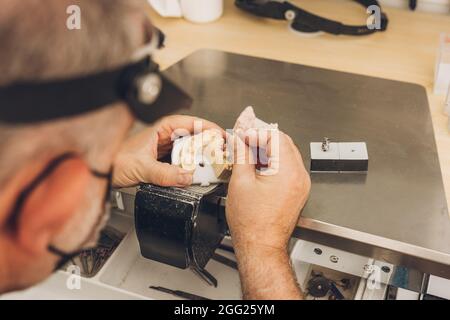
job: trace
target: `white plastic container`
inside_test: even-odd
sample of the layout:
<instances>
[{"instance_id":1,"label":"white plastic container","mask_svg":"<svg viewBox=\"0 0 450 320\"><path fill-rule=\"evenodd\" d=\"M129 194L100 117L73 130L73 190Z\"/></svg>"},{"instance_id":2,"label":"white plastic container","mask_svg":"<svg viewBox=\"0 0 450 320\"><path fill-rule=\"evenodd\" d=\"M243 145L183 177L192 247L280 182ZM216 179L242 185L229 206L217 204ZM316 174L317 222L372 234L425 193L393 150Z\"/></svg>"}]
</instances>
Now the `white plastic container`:
<instances>
[{"instance_id":1,"label":"white plastic container","mask_svg":"<svg viewBox=\"0 0 450 320\"><path fill-rule=\"evenodd\" d=\"M183 17L187 20L196 23L205 23L212 22L222 17L224 5L223 0L148 0L151 6L163 17Z\"/></svg>"},{"instance_id":2,"label":"white plastic container","mask_svg":"<svg viewBox=\"0 0 450 320\"><path fill-rule=\"evenodd\" d=\"M184 17L187 20L196 23L206 23L214 21L218 19L222 16L224 7L223 0L180 0L181 9Z\"/></svg>"}]
</instances>

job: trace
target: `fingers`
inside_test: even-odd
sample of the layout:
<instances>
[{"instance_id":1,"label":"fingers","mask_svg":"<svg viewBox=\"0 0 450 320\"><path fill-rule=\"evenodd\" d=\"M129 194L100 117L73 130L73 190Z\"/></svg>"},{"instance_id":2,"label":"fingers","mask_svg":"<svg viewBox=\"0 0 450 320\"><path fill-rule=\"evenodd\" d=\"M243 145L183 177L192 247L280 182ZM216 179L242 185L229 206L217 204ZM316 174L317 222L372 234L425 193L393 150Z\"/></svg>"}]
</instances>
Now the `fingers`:
<instances>
[{"instance_id":1,"label":"fingers","mask_svg":"<svg viewBox=\"0 0 450 320\"><path fill-rule=\"evenodd\" d=\"M255 161L252 153L250 148L241 138L236 135L227 135L228 147L232 146L233 158L233 166L232 177L248 178L255 178Z\"/></svg>"},{"instance_id":2,"label":"fingers","mask_svg":"<svg viewBox=\"0 0 450 320\"><path fill-rule=\"evenodd\" d=\"M165 163L152 159L150 159L148 163L145 164L140 168L141 174L142 172L140 182L156 184L156 185L168 187L168 186L179 187L183 187L191 185L193 177L192 172L188 171L176 166Z\"/></svg>"},{"instance_id":3,"label":"fingers","mask_svg":"<svg viewBox=\"0 0 450 320\"><path fill-rule=\"evenodd\" d=\"M190 116L180 115L173 115L175 116L164 117L158 125L162 130L158 130L162 139L167 138L171 138L173 133L179 136L183 136L201 132L207 130L214 129L220 131L223 136L225 136L225 131L221 127L214 123L200 118Z\"/></svg>"},{"instance_id":4,"label":"fingers","mask_svg":"<svg viewBox=\"0 0 450 320\"><path fill-rule=\"evenodd\" d=\"M269 129L261 129L253 128L244 131L238 128L235 132L245 143L251 147L256 147L261 148L265 150L270 142L271 136L273 132L277 132L279 130Z\"/></svg>"},{"instance_id":5,"label":"fingers","mask_svg":"<svg viewBox=\"0 0 450 320\"><path fill-rule=\"evenodd\" d=\"M235 132L251 149L256 157L258 165L257 167L262 167L264 168L270 165L272 154L273 145L275 146L274 155L278 157L278 136L279 132L275 129L264 129L266 128L259 129L255 128L253 129L249 129L245 131L238 129Z\"/></svg>"},{"instance_id":6,"label":"fingers","mask_svg":"<svg viewBox=\"0 0 450 320\"><path fill-rule=\"evenodd\" d=\"M302 158L298 149L295 145L292 139L288 135L281 131L272 132L267 144L266 151L269 158L269 170L263 175L272 175L277 173L280 171L284 174L289 174L289 172L295 172L298 168L303 166Z\"/></svg>"}]
</instances>

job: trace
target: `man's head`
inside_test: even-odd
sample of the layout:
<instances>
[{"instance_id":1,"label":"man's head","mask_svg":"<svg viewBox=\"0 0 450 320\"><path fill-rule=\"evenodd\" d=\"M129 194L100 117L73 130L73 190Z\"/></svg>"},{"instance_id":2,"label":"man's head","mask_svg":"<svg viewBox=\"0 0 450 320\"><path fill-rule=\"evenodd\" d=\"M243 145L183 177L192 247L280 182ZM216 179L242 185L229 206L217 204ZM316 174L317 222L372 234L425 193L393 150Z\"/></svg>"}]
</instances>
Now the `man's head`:
<instances>
[{"instance_id":1,"label":"man's head","mask_svg":"<svg viewBox=\"0 0 450 320\"><path fill-rule=\"evenodd\" d=\"M121 102L90 113L71 118L29 125L14 126L0 122L0 292L23 288L42 280L52 272L58 258L47 250L51 245L66 252L72 252L96 238L93 232L101 220L102 202L107 182L92 175L91 170L108 173L111 168L113 158L132 123L133 117ZM0 0L0 44L0 87L19 81L44 80L66 78L107 70L130 62L131 56L137 49L145 44L148 24L143 9L143 0L49 0L45 1L33 0ZM53 160L67 153L76 155L58 164L33 190L24 201L12 224L11 214L20 194L44 171ZM77 4L81 10L81 30L67 30L67 6ZM15 108L1 104L0 108Z\"/></svg>"}]
</instances>

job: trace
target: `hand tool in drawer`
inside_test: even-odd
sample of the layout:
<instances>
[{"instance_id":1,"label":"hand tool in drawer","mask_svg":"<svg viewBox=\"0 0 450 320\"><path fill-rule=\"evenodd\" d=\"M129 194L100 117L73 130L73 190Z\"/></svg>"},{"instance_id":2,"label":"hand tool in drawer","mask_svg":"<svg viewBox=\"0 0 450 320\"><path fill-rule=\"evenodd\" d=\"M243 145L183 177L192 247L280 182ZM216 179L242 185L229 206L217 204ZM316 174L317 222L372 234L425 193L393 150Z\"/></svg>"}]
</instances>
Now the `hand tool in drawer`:
<instances>
[{"instance_id":1,"label":"hand tool in drawer","mask_svg":"<svg viewBox=\"0 0 450 320\"><path fill-rule=\"evenodd\" d=\"M154 290L169 294L178 297L189 300L210 300L210 299L200 296L186 292L178 290L173 290L166 288L162 287L150 286L149 288Z\"/></svg>"}]
</instances>

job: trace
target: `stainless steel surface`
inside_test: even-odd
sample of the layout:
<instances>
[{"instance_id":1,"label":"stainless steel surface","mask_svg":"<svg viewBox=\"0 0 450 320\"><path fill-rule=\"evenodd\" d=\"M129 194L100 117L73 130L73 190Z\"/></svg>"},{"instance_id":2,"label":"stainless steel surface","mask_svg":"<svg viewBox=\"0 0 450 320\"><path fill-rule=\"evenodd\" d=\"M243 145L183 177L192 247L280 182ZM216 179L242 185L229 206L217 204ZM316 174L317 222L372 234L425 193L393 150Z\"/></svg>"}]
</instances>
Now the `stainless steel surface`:
<instances>
[{"instance_id":1,"label":"stainless steel surface","mask_svg":"<svg viewBox=\"0 0 450 320\"><path fill-rule=\"evenodd\" d=\"M369 170L367 174L312 174L312 192L296 231L298 237L332 246L392 263L404 265L445 277L450 277L450 223L426 93L423 87L417 85L291 64L208 50L203 50L195 53L166 71L168 75L196 98L193 108L185 112L214 121L226 128L232 128L236 118L245 106L252 105L260 118L266 121L279 123L281 129L291 135L302 151L305 163L309 169L310 156L308 147L310 142L321 141L325 135L335 141L366 141L369 154Z\"/></svg>"}]
</instances>

